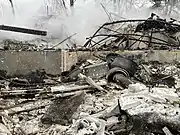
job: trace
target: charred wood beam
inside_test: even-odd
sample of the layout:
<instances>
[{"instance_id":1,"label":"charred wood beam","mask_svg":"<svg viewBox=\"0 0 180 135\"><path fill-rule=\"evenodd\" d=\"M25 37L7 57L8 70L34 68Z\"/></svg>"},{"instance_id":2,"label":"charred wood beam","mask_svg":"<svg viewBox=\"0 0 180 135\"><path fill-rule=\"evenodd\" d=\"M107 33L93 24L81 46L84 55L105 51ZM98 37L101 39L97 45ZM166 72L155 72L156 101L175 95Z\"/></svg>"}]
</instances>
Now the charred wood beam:
<instances>
[{"instance_id":1,"label":"charred wood beam","mask_svg":"<svg viewBox=\"0 0 180 135\"><path fill-rule=\"evenodd\" d=\"M71 87L64 89L52 90L54 89L50 90L53 92L51 93L58 94L59 94L71 92L81 90L87 90L85 89L89 90L88 89L93 87L88 85L87 85L83 85L81 86L77 86ZM103 86L107 85L107 83L105 82L97 82L96 85Z\"/></svg>"},{"instance_id":2,"label":"charred wood beam","mask_svg":"<svg viewBox=\"0 0 180 135\"><path fill-rule=\"evenodd\" d=\"M35 110L43 109L47 106L51 105L51 103L47 103L49 104L42 105L35 107L30 108L28 109L24 109L19 111L9 112L8 115L12 115L10 116L17 114L19 114L25 112L29 112Z\"/></svg>"},{"instance_id":3,"label":"charred wood beam","mask_svg":"<svg viewBox=\"0 0 180 135\"><path fill-rule=\"evenodd\" d=\"M6 106L0 108L0 110L7 110L18 107L22 107L22 106L34 104L35 102L42 101L42 99L30 99L32 100L27 99L27 100L20 102L14 105L10 105ZM50 100L54 98L49 98Z\"/></svg>"},{"instance_id":4,"label":"charred wood beam","mask_svg":"<svg viewBox=\"0 0 180 135\"><path fill-rule=\"evenodd\" d=\"M70 6L73 7L74 5L74 0L70 0Z\"/></svg>"},{"instance_id":5,"label":"charred wood beam","mask_svg":"<svg viewBox=\"0 0 180 135\"><path fill-rule=\"evenodd\" d=\"M92 86L86 85L82 85L78 86L68 87L66 89L62 89L61 87L53 89L55 88L51 87L51 90L38 89L30 90L22 90L6 91L2 91L0 94L0 98L10 98L14 97L29 98L34 98L36 94L49 94L53 96L56 96L56 94L63 94L61 95L65 94L70 93L72 94L73 92L85 90L88 91L93 91L93 89L91 90L88 89L93 87ZM93 85L101 87L102 86L104 86L108 84L105 82L95 82Z\"/></svg>"},{"instance_id":6,"label":"charred wood beam","mask_svg":"<svg viewBox=\"0 0 180 135\"><path fill-rule=\"evenodd\" d=\"M90 83L90 87L91 86L99 90L100 91L102 91L106 93L109 92L103 88L99 85L94 82L91 78L84 75L80 73L79 76L81 79L85 79L85 80L89 85Z\"/></svg>"},{"instance_id":7,"label":"charred wood beam","mask_svg":"<svg viewBox=\"0 0 180 135\"><path fill-rule=\"evenodd\" d=\"M37 35L46 36L47 35L47 31L37 30L33 29L23 28L11 26L4 25L0 25L0 30L9 31L17 32L29 34Z\"/></svg>"}]
</instances>

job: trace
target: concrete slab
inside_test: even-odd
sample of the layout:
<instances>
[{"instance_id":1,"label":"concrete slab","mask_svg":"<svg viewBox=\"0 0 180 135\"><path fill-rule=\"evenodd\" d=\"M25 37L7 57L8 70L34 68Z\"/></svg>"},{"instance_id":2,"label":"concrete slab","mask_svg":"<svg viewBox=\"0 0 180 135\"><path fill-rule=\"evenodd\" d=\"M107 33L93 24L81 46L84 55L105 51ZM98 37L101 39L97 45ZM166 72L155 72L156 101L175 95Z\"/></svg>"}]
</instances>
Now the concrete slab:
<instances>
[{"instance_id":1,"label":"concrete slab","mask_svg":"<svg viewBox=\"0 0 180 135\"><path fill-rule=\"evenodd\" d=\"M8 73L8 75L21 74L25 74L31 71L35 71L35 70L44 68L45 69L47 73L54 74L59 74L63 71L69 70L72 65L76 63L79 59L88 59L93 57L93 52L85 51L72 52L64 51L42 51L38 52L32 51L23 51L19 52L15 51L0 51L0 70L6 70ZM171 63L175 61L180 61L180 50L176 50L172 51L164 50L147 51L141 50L143 51L117 51L117 53L124 55L131 55L137 61L141 60L146 62L153 61L158 61L162 63ZM103 53L106 54L109 52L105 52L99 51L101 52L96 52L94 53L99 54Z\"/></svg>"},{"instance_id":2,"label":"concrete slab","mask_svg":"<svg viewBox=\"0 0 180 135\"><path fill-rule=\"evenodd\" d=\"M0 70L6 70L8 74L8 75L21 74L25 74L31 71L35 71L35 70L44 68L45 69L47 73L56 74L57 74L61 73L62 69L61 68L61 52L59 51L44 51L40 52L30 51L23 51L19 52L15 51L0 51Z\"/></svg>"}]
</instances>

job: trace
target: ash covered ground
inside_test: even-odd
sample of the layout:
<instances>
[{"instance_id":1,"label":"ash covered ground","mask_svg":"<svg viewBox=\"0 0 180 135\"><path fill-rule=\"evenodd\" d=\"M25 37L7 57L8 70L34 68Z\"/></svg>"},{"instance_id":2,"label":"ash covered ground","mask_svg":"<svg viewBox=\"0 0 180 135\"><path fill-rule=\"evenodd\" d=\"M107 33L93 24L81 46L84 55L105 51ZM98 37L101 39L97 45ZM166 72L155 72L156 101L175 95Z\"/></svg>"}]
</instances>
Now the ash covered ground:
<instances>
[{"instance_id":1,"label":"ash covered ground","mask_svg":"<svg viewBox=\"0 0 180 135\"><path fill-rule=\"evenodd\" d=\"M49 74L43 69L39 69L23 75L8 75L6 70L0 70L0 85L1 89L0 94L0 133L5 134L34 134L41 135L45 134L54 135L117 135L121 134L134 135L176 135L180 134L180 111L179 107L180 101L180 79L179 75L180 71L180 65L178 52L180 46L179 37L180 25L178 19L169 18L167 19L160 16L155 13L151 13L149 17L145 19L133 19L112 21L105 23L98 28L94 34L88 38L85 43L80 46L74 45L65 50L71 52L92 52L87 56L78 58L77 62L68 70L56 75ZM42 39L29 41L9 40L2 40L1 51L37 51L52 50L56 51L56 47L68 40L72 38L73 35L50 47L42 44ZM153 8L162 8L161 4L167 4L154 1ZM24 32L24 28L18 31ZM172 55L166 55L168 51ZM32 31L27 30L31 35ZM166 52L164 55L159 52ZM11 27L11 31L16 30Z\"/></svg>"}]
</instances>

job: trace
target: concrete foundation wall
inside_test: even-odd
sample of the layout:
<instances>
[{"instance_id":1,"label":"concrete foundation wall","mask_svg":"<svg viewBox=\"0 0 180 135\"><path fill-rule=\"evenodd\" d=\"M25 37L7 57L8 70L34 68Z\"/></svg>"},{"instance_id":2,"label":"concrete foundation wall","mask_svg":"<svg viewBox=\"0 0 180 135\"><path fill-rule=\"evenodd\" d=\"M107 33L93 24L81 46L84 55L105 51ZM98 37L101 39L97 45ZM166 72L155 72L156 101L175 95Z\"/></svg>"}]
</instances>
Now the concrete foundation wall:
<instances>
[{"instance_id":1,"label":"concrete foundation wall","mask_svg":"<svg viewBox=\"0 0 180 135\"><path fill-rule=\"evenodd\" d=\"M8 73L8 75L21 74L25 74L31 71L35 71L36 69L40 69L44 68L45 69L47 73L57 74L61 73L62 69L61 68L61 52L59 51L54 52L52 51L34 52L30 51L23 51L19 52L13 51L0 51L0 69L2 70L6 70Z\"/></svg>"},{"instance_id":2,"label":"concrete foundation wall","mask_svg":"<svg viewBox=\"0 0 180 135\"><path fill-rule=\"evenodd\" d=\"M9 75L20 74L25 74L29 72L44 68L45 69L47 73L54 74L59 74L63 71L69 70L72 65L76 63L79 59L85 59L92 58L93 54L92 52L83 52L81 51L77 52L57 51L44 51L40 52L24 51L20 52L12 51L0 51L0 70L5 70L7 71ZM156 61L171 63L174 61L180 61L180 51L168 51L163 50L159 51L122 51L124 52L118 51L117 53L125 55L133 54L138 57L134 58L138 61L140 57L140 59L146 61L146 62L151 61ZM108 53L106 52L96 52L96 54L101 53Z\"/></svg>"},{"instance_id":3,"label":"concrete foundation wall","mask_svg":"<svg viewBox=\"0 0 180 135\"><path fill-rule=\"evenodd\" d=\"M140 61L148 62L151 61L158 61L162 63L171 63L175 61L180 61L180 50L171 51L165 50L157 50L151 51L147 50L149 51L119 51L115 52L124 55L134 55L134 60L135 58L137 62ZM93 57L93 53L91 52L84 52L78 51L80 52L67 52L63 54L66 55L66 59L64 63L63 62L64 67L64 71L67 70L69 70L72 65L76 63L79 58L91 58ZM95 52L95 54L99 54L102 53L106 54L110 52Z\"/></svg>"}]
</instances>

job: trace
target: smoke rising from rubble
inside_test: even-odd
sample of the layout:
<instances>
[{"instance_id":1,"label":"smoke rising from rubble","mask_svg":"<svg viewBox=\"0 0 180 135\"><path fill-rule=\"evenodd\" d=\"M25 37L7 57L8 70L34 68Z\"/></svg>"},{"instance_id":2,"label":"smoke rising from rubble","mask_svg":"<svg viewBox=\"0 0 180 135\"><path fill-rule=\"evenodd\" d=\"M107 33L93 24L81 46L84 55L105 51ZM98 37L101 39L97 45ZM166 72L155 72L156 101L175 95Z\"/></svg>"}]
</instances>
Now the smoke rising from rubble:
<instances>
[{"instance_id":1,"label":"smoke rising from rubble","mask_svg":"<svg viewBox=\"0 0 180 135\"><path fill-rule=\"evenodd\" d=\"M119 3L113 5L113 1L89 0L83 1L85 0L80 0L76 1L73 9L69 9L69 3L66 3L66 11L59 3L56 7L55 3L57 0L53 0L53 2L49 2L48 0L14 0L15 10L15 16L12 15L12 10L7 0L2 0L0 3L2 8L1 9L0 16L1 20L1 24L13 25L17 26L24 27L39 29L46 29L48 32L48 39L56 39L55 42L56 44L58 42L56 40L60 41L73 34L78 33L73 38L77 44L82 44L85 42L85 38L90 36L99 26L105 22L109 21L109 18L105 11L103 11L107 9L108 12L111 13L111 17L115 19L124 19L120 17L129 18L133 19L137 18L139 19L146 18L155 10L150 9L151 3L144 0L140 2L136 0L133 0L131 4L128 0L120 0ZM21 40L29 40L37 38L41 38L33 35L27 35L19 33L8 32L0 31L0 38L2 39L11 38ZM101 4L106 8L104 10ZM46 7L48 4L48 13ZM47 13L49 15L49 19L47 16ZM53 15L53 17L50 16ZM119 18L116 17L119 16Z\"/></svg>"}]
</instances>

